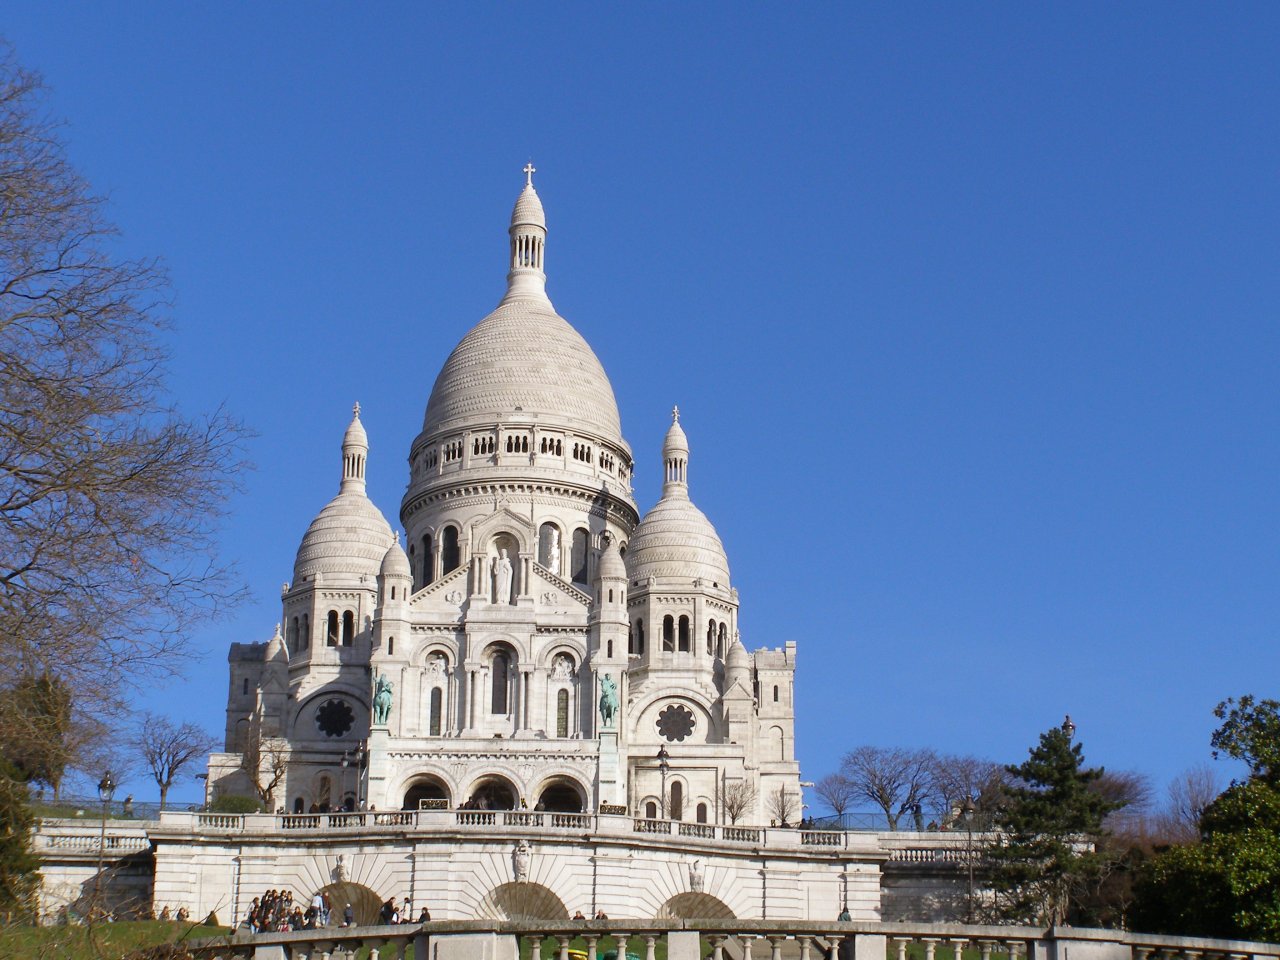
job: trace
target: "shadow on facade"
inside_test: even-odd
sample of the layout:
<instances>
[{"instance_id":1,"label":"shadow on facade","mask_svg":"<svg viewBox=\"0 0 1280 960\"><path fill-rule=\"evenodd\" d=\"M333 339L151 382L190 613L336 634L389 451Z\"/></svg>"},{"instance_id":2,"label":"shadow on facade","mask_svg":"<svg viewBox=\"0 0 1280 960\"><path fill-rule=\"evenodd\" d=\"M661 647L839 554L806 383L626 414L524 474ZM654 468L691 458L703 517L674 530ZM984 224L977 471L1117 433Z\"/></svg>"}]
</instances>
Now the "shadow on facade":
<instances>
[{"instance_id":1,"label":"shadow on facade","mask_svg":"<svg viewBox=\"0 0 1280 960\"><path fill-rule=\"evenodd\" d=\"M476 919L527 921L568 921L569 913L562 901L548 888L540 884L529 882L508 882L493 889L477 906Z\"/></svg>"}]
</instances>

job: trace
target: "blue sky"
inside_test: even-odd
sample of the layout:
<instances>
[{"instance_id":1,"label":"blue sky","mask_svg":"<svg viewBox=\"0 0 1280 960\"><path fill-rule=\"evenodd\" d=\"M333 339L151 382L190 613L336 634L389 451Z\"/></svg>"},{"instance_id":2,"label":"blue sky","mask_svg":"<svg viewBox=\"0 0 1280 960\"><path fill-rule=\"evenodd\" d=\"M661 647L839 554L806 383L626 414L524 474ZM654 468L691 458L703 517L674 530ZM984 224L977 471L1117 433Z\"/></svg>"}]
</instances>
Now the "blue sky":
<instances>
[{"instance_id":1,"label":"blue sky","mask_svg":"<svg viewBox=\"0 0 1280 960\"><path fill-rule=\"evenodd\" d=\"M748 648L798 640L799 754L806 780L823 776L856 744L917 745L1017 762L1041 731L1072 713L1090 762L1148 772L1158 784L1208 757L1213 704L1234 693L1278 696L1280 406L1273 369L1280 351L1280 57L1280 7L1261 4L520 5L40 3L6 11L4 30L23 62L44 72L75 163L111 201L126 254L161 254L174 279L173 389L191 411L225 402L256 431L252 472L222 539L257 601L197 639L204 656L151 704L221 731L228 642L269 638L305 525L338 488L340 437L357 398L370 436L370 494L394 524L430 385L453 344L496 304L504 285L507 217L531 157L549 219L548 292L593 346L610 374L637 463L636 494L643 510L657 499L660 441L677 402L692 445L691 494L720 530L742 600L741 627Z\"/></svg>"}]
</instances>

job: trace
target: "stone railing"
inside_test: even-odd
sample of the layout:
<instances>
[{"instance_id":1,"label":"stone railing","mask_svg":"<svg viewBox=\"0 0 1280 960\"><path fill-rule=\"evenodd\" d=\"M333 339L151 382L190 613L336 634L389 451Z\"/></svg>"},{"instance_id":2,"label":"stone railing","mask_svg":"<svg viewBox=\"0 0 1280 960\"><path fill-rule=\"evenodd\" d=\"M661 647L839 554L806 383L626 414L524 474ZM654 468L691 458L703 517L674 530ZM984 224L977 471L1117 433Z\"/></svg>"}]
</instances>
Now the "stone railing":
<instances>
[{"instance_id":1,"label":"stone railing","mask_svg":"<svg viewBox=\"0 0 1280 960\"><path fill-rule=\"evenodd\" d=\"M45 860L65 858L74 860L96 858L99 854L112 860L150 849L150 841L147 835L147 825L134 821L106 821L104 837L102 826L96 826L79 821L42 819L33 836L33 851Z\"/></svg>"},{"instance_id":2,"label":"stone railing","mask_svg":"<svg viewBox=\"0 0 1280 960\"><path fill-rule=\"evenodd\" d=\"M238 957L309 960L368 954L369 960L403 960L412 943L414 956L439 960L486 957L495 960L517 960L525 946L530 957L552 956L568 960L571 945L580 940L592 960L613 949L621 957L631 953L652 960L662 951L669 960L796 958L800 960L902 960L923 955L928 960L961 960L966 950L976 951L983 960L1060 960L1076 954L1094 960L1256 960L1280 957L1280 945L1246 942L1140 935L1108 930L859 922L680 920L618 920L577 922L555 921L540 922L450 921L422 925L335 929L236 937L190 944L191 954L204 960L227 960Z\"/></svg>"},{"instance_id":3,"label":"stone railing","mask_svg":"<svg viewBox=\"0 0 1280 960\"><path fill-rule=\"evenodd\" d=\"M283 835L320 834L332 837L348 834L370 837L411 834L492 835L495 828L516 835L560 836L589 834L603 839L614 838L633 842L642 837L666 844L716 845L740 850L746 847L774 850L796 850L811 855L852 851L864 856L887 850L892 858L906 860L940 860L953 858L953 837L934 834L893 835L697 823L644 817L520 810L425 810L312 814L224 814L165 812L158 824L148 824L148 832L161 836L205 836L257 838L278 838ZM895 838L892 844L881 843L886 836ZM909 844L895 839L910 838Z\"/></svg>"}]
</instances>

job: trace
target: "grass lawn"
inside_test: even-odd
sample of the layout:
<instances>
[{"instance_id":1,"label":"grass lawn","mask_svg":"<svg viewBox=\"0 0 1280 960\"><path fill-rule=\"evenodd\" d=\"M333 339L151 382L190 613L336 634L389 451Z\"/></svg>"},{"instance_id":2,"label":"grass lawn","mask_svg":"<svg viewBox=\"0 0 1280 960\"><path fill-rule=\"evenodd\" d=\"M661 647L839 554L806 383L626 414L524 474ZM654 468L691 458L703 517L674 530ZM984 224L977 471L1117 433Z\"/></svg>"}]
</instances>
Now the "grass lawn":
<instances>
[{"instance_id":1,"label":"grass lawn","mask_svg":"<svg viewBox=\"0 0 1280 960\"><path fill-rule=\"evenodd\" d=\"M134 950L187 939L195 940L224 935L230 931L226 928L157 921L126 921L107 924L95 924L92 929L82 926L0 926L0 956L37 960L118 960Z\"/></svg>"}]
</instances>

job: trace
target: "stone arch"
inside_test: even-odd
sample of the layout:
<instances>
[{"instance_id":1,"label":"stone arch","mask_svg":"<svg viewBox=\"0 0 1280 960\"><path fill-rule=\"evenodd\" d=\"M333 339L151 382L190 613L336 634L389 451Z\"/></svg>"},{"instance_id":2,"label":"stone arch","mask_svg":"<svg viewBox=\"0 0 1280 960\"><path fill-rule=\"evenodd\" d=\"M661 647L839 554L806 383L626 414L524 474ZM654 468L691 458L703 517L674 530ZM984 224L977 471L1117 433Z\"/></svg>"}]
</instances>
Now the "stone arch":
<instances>
[{"instance_id":1,"label":"stone arch","mask_svg":"<svg viewBox=\"0 0 1280 960\"><path fill-rule=\"evenodd\" d=\"M704 893L684 892L671 897L657 910L656 919L681 919L730 920L737 919L734 913L723 901L712 895Z\"/></svg>"},{"instance_id":2,"label":"stone arch","mask_svg":"<svg viewBox=\"0 0 1280 960\"><path fill-rule=\"evenodd\" d=\"M440 777L432 774L419 774L414 777L405 785L402 804L402 810L416 810L421 808L423 801L443 800L446 806L450 806L452 802L451 791L448 784Z\"/></svg>"},{"instance_id":3,"label":"stone arch","mask_svg":"<svg viewBox=\"0 0 1280 960\"><path fill-rule=\"evenodd\" d=\"M467 800L481 804L480 809L512 810L519 806L520 791L514 782L501 774L489 773L477 777L467 788Z\"/></svg>"},{"instance_id":4,"label":"stone arch","mask_svg":"<svg viewBox=\"0 0 1280 960\"><path fill-rule=\"evenodd\" d=\"M500 885L489 892L476 907L476 919L524 921L529 920L563 922L569 920L569 912L558 896L545 886L531 882L509 882Z\"/></svg>"},{"instance_id":5,"label":"stone arch","mask_svg":"<svg viewBox=\"0 0 1280 960\"><path fill-rule=\"evenodd\" d=\"M540 783L533 793L535 808L541 805L541 809L551 812L561 812L580 813L587 809L589 791L574 777L563 774L557 774L548 777Z\"/></svg>"},{"instance_id":6,"label":"stone arch","mask_svg":"<svg viewBox=\"0 0 1280 960\"><path fill-rule=\"evenodd\" d=\"M322 888L318 892L328 897L330 908L330 926L342 926L345 906L350 903L354 911L356 924L362 926L379 924L379 912L384 899L370 888L361 884L345 880L328 884Z\"/></svg>"}]
</instances>

